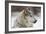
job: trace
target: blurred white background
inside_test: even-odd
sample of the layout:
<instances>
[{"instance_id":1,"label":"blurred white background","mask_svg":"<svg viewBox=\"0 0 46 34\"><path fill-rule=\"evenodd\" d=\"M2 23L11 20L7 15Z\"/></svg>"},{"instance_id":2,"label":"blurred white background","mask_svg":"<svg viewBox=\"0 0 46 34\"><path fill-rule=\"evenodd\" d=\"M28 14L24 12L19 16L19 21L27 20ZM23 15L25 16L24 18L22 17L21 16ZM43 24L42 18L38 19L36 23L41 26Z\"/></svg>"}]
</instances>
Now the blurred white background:
<instances>
[{"instance_id":1,"label":"blurred white background","mask_svg":"<svg viewBox=\"0 0 46 34\"><path fill-rule=\"evenodd\" d=\"M0 0L0 34L5 34L5 0ZM15 34L46 34L46 29L45 29L45 32L26 32L26 33L15 33ZM20 0L20 1L45 2L46 5L46 0ZM45 12L45 17L46 17L46 12ZM45 27L46 27L46 24L45 24ZM46 7L45 8L46 8ZM46 10L45 11L46 11ZM46 19L46 18L45 18Z\"/></svg>"}]
</instances>

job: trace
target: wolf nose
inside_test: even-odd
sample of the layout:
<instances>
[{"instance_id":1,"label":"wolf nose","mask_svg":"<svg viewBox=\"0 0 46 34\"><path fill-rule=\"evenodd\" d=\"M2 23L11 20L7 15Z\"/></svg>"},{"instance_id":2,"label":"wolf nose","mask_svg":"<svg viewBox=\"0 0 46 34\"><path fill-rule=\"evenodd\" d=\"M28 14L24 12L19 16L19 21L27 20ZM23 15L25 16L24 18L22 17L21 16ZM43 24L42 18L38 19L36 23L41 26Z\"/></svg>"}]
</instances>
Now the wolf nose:
<instances>
[{"instance_id":1,"label":"wolf nose","mask_svg":"<svg viewBox=\"0 0 46 34\"><path fill-rule=\"evenodd\" d=\"M33 22L36 23L38 21L36 20Z\"/></svg>"}]
</instances>

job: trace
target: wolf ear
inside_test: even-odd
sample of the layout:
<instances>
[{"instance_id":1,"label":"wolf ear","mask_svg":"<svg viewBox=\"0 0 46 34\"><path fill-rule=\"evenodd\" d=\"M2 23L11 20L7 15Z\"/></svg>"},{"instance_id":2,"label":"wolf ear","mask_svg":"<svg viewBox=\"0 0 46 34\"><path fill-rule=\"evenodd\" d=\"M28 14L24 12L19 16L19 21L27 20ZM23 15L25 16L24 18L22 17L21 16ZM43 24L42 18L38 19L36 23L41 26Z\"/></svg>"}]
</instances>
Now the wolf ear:
<instances>
[{"instance_id":1,"label":"wolf ear","mask_svg":"<svg viewBox=\"0 0 46 34\"><path fill-rule=\"evenodd\" d=\"M24 10L21 11L25 14L27 12Z\"/></svg>"},{"instance_id":2,"label":"wolf ear","mask_svg":"<svg viewBox=\"0 0 46 34\"><path fill-rule=\"evenodd\" d=\"M22 12L23 14L27 14L27 10L25 9L23 9Z\"/></svg>"},{"instance_id":3,"label":"wolf ear","mask_svg":"<svg viewBox=\"0 0 46 34\"><path fill-rule=\"evenodd\" d=\"M24 10L20 11L23 13L24 13Z\"/></svg>"},{"instance_id":4,"label":"wolf ear","mask_svg":"<svg viewBox=\"0 0 46 34\"><path fill-rule=\"evenodd\" d=\"M28 11L24 10L24 14L28 13L26 12Z\"/></svg>"}]
</instances>

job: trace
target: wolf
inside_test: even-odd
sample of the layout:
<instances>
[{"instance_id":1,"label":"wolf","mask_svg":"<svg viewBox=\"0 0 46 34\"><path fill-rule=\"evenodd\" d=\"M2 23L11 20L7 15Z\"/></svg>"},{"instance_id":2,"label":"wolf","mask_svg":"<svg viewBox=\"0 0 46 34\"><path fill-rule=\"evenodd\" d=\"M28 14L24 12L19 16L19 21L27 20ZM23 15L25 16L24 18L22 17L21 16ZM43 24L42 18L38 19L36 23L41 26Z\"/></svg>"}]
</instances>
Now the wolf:
<instances>
[{"instance_id":1,"label":"wolf","mask_svg":"<svg viewBox=\"0 0 46 34\"><path fill-rule=\"evenodd\" d=\"M38 21L34 18L32 11L27 8L24 8L19 14L17 17L13 27L19 28L23 28L32 27L34 26L32 25Z\"/></svg>"}]
</instances>

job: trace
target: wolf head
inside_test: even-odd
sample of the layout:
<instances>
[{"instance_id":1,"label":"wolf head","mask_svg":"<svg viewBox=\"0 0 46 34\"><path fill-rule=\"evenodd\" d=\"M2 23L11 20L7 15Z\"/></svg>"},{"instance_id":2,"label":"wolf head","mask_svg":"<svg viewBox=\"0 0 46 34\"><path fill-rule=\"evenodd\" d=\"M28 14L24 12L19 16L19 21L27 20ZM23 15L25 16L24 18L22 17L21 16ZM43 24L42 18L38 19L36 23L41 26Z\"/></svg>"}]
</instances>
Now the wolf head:
<instances>
[{"instance_id":1,"label":"wolf head","mask_svg":"<svg viewBox=\"0 0 46 34\"><path fill-rule=\"evenodd\" d=\"M29 22L36 23L37 20L34 18L33 13L32 11L27 8L26 8L22 10L22 14L25 15L23 16L30 20L31 21Z\"/></svg>"}]
</instances>

